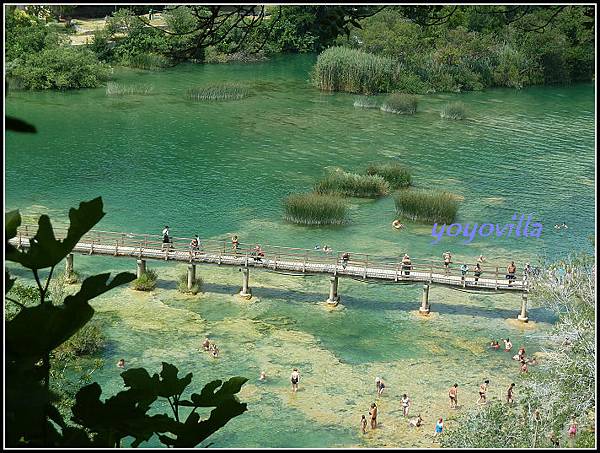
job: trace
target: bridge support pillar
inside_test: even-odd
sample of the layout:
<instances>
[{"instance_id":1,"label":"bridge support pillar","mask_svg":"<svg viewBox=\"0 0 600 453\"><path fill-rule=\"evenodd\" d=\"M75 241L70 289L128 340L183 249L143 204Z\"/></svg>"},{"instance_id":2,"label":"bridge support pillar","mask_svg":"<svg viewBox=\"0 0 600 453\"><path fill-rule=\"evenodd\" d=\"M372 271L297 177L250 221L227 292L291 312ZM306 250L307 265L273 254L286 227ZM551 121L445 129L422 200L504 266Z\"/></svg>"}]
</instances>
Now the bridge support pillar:
<instances>
[{"instance_id":1,"label":"bridge support pillar","mask_svg":"<svg viewBox=\"0 0 600 453\"><path fill-rule=\"evenodd\" d=\"M196 265L194 264L190 264L188 265L187 276L187 290L191 290L196 281Z\"/></svg>"},{"instance_id":2,"label":"bridge support pillar","mask_svg":"<svg viewBox=\"0 0 600 453\"><path fill-rule=\"evenodd\" d=\"M137 260L137 270L136 274L137 278L140 278L142 274L146 272L146 260Z\"/></svg>"},{"instance_id":3,"label":"bridge support pillar","mask_svg":"<svg viewBox=\"0 0 600 453\"><path fill-rule=\"evenodd\" d=\"M66 263L65 272L67 276L70 276L73 272L73 261L74 255L71 253L69 253L66 258Z\"/></svg>"},{"instance_id":4,"label":"bridge support pillar","mask_svg":"<svg viewBox=\"0 0 600 453\"><path fill-rule=\"evenodd\" d=\"M340 300L340 298L337 293L338 287L338 276L333 276L331 277L330 278L330 285L329 298L327 299L327 303L334 306L337 306Z\"/></svg>"},{"instance_id":5,"label":"bridge support pillar","mask_svg":"<svg viewBox=\"0 0 600 453\"><path fill-rule=\"evenodd\" d=\"M521 311L519 315L518 316L518 320L522 322L528 322L527 304L528 294L527 292L523 292L522 295L521 307Z\"/></svg>"},{"instance_id":6,"label":"bridge support pillar","mask_svg":"<svg viewBox=\"0 0 600 453\"><path fill-rule=\"evenodd\" d=\"M240 269L242 273L243 277L243 282L242 289L239 294L242 297L247 298L251 298L251 291L249 287L249 268L245 267L244 267Z\"/></svg>"},{"instance_id":7,"label":"bridge support pillar","mask_svg":"<svg viewBox=\"0 0 600 453\"><path fill-rule=\"evenodd\" d=\"M424 284L423 287L422 299L421 303L421 307L419 308L419 312L422 314L429 314L430 312L430 305L428 300L430 285L428 284Z\"/></svg>"}]
</instances>

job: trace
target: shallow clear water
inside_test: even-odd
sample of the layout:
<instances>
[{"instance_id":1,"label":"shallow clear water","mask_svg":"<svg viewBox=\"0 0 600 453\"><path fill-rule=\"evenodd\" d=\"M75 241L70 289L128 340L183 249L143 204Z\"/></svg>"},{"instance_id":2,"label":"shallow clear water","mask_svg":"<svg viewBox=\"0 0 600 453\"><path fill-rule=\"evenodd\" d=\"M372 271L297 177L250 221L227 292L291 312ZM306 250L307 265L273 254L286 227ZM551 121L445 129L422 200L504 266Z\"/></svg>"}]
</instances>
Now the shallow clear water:
<instances>
[{"instance_id":1,"label":"shallow clear water","mask_svg":"<svg viewBox=\"0 0 600 453\"><path fill-rule=\"evenodd\" d=\"M445 248L453 251L457 262L484 254L493 262L550 260L589 246L586 237L594 232L594 89L593 84L422 96L417 115L407 117L353 107L354 95L321 93L308 83L313 56L294 56L254 65L184 65L159 73L118 70L116 81L152 84L152 96L107 97L104 89L62 93L11 93L6 100L6 112L37 126L38 134L6 134L6 209L20 208L24 214L46 213L66 221L68 208L101 194L107 214L98 229L158 234L169 223L172 235L223 238L235 232L242 241L312 248L316 243L384 256L440 257ZM123 287L95 300L96 317L104 323L109 341L105 351L106 365L94 375L108 396L123 385L114 363L123 356L130 366L143 366L158 373L162 360L176 364L183 374L192 370L196 384L240 374L250 379L240 394L250 409L210 438L219 447L429 446L435 418L452 416L447 404L447 387L458 381L460 404L474 406L480 381L491 378L491 395L500 397L510 381L517 379L518 367L506 354L485 349L490 338L509 337L533 352L541 346L530 333L548 328L553 319L549 312L532 305L529 326L514 323L520 300L518 295L473 294L434 286L430 292L433 314L426 320L416 314L421 294L419 285L385 285L340 279L341 304L333 310L323 304L329 290L327 277L297 277L251 270L252 301L241 301L234 295L242 283L238 269L199 266L206 292L198 296L178 295L175 282L186 266L149 262L160 273L158 290L143 295ZM352 201L352 225L333 228L307 228L283 222L281 200L288 193L308 190L329 166L360 172L369 162L395 158L413 168L415 185L450 190L464 196L457 222L508 223L513 214L530 214L544 226L541 238L477 238L468 246L459 238L444 237L439 244L432 244L431 225L410 224L400 233L389 226L394 217L393 199ZM186 88L216 81L237 81L248 85L255 95L240 101L204 104L185 100ZM357 424L374 398L374 376L383 376L388 388L379 401L381 429L362 436ZM134 260L75 256L75 269L83 273L135 270ZM413 414L421 413L427 425L419 431L410 430L402 418L399 399L405 391L413 399ZM469 106L467 121L442 120L438 113L444 102L459 98ZM206 333L220 345L221 357L215 360L197 350ZM291 395L288 376L294 366L303 374L299 393ZM567 222L569 230L554 230L554 223ZM269 378L262 384L256 379L263 369Z\"/></svg>"}]
</instances>

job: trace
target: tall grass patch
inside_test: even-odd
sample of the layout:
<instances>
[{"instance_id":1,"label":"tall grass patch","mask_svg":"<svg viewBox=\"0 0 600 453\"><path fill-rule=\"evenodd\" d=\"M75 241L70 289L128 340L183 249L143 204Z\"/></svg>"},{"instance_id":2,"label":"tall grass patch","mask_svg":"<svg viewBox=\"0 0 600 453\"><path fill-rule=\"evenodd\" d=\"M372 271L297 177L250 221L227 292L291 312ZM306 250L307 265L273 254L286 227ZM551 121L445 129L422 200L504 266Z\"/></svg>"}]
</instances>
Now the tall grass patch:
<instances>
[{"instance_id":1,"label":"tall grass patch","mask_svg":"<svg viewBox=\"0 0 600 453\"><path fill-rule=\"evenodd\" d=\"M157 70L165 68L170 66L170 60L166 57L156 54L144 53L133 55L127 57L123 62L124 65L129 67L148 70Z\"/></svg>"},{"instance_id":2,"label":"tall grass patch","mask_svg":"<svg viewBox=\"0 0 600 453\"><path fill-rule=\"evenodd\" d=\"M188 89L186 95L188 99L196 101L216 101L237 100L244 99L252 94L248 88L238 84L228 83L223 83L221 84L217 84L200 87L196 87Z\"/></svg>"},{"instance_id":3,"label":"tall grass patch","mask_svg":"<svg viewBox=\"0 0 600 453\"><path fill-rule=\"evenodd\" d=\"M299 224L310 225L331 225L348 223L349 221L347 213L348 209L347 203L339 196L314 193L304 193L302 194L292 194L285 198L283 202L285 212L284 216L285 220Z\"/></svg>"},{"instance_id":4,"label":"tall grass patch","mask_svg":"<svg viewBox=\"0 0 600 453\"><path fill-rule=\"evenodd\" d=\"M153 87L152 85L136 84L131 85L127 85L111 81L107 83L106 92L106 96L117 96L140 95L148 95L152 93Z\"/></svg>"},{"instance_id":5,"label":"tall grass patch","mask_svg":"<svg viewBox=\"0 0 600 453\"><path fill-rule=\"evenodd\" d=\"M354 173L349 173L338 169L329 173L320 181L315 185L315 192L323 194L338 194L344 196L363 197L372 198L387 195L390 191L390 185L384 178L378 175L362 175Z\"/></svg>"},{"instance_id":6,"label":"tall grass patch","mask_svg":"<svg viewBox=\"0 0 600 453\"><path fill-rule=\"evenodd\" d=\"M133 281L132 280L131 286L134 290L143 291L151 291L155 289L157 280L157 275L156 271L147 268L146 272L142 273L140 277Z\"/></svg>"},{"instance_id":7,"label":"tall grass patch","mask_svg":"<svg viewBox=\"0 0 600 453\"><path fill-rule=\"evenodd\" d=\"M320 54L313 69L312 76L313 83L322 90L329 91L344 91L353 93L372 94L391 91L398 80L400 71L398 63L393 58L376 55L359 50L343 47L331 47Z\"/></svg>"},{"instance_id":8,"label":"tall grass patch","mask_svg":"<svg viewBox=\"0 0 600 453\"><path fill-rule=\"evenodd\" d=\"M408 94L400 93L394 93L387 97L381 106L381 110L392 113L401 114L414 114L417 112L417 108L418 100L416 96Z\"/></svg>"},{"instance_id":9,"label":"tall grass patch","mask_svg":"<svg viewBox=\"0 0 600 453\"><path fill-rule=\"evenodd\" d=\"M447 192L433 192L422 190L400 190L394 197L397 215L407 217L413 220L417 220L434 222L450 224L454 222L458 209L458 202L455 194Z\"/></svg>"},{"instance_id":10,"label":"tall grass patch","mask_svg":"<svg viewBox=\"0 0 600 453\"><path fill-rule=\"evenodd\" d=\"M371 96L359 96L354 99L354 104L353 102L354 107L361 108L379 108L379 106L378 102L376 98Z\"/></svg>"},{"instance_id":11,"label":"tall grass patch","mask_svg":"<svg viewBox=\"0 0 600 453\"><path fill-rule=\"evenodd\" d=\"M368 166L366 171L368 175L378 175L385 179L388 183L391 189L397 189L409 187L412 183L412 177L409 169L403 165L393 162L386 163L372 164Z\"/></svg>"},{"instance_id":12,"label":"tall grass patch","mask_svg":"<svg viewBox=\"0 0 600 453\"><path fill-rule=\"evenodd\" d=\"M462 102L458 101L456 102L450 102L443 106L440 115L442 118L458 120L462 120L466 118L467 114L465 104Z\"/></svg>"}]
</instances>

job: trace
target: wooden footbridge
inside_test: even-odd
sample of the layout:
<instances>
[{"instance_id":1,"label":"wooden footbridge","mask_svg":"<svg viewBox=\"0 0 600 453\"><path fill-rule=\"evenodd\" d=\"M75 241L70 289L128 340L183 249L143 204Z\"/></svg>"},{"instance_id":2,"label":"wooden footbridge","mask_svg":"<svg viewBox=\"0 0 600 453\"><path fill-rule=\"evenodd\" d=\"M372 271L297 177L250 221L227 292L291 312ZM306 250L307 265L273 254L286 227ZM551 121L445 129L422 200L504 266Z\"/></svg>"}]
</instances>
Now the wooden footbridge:
<instances>
[{"instance_id":1,"label":"wooden footbridge","mask_svg":"<svg viewBox=\"0 0 600 453\"><path fill-rule=\"evenodd\" d=\"M431 285L435 284L472 290L498 292L515 291L522 294L521 308L518 319L524 322L528 321L527 310L528 281L524 275L508 281L503 267L485 263L481 265L483 275L477 278L473 275L474 264L468 263L470 271L463 277L458 264L454 263L446 268L441 257L438 261L412 259L410 264L372 255L347 251L339 252L264 245L257 254L256 245L239 243L236 247L228 240L202 240L195 250L190 245L192 238L171 237L169 243L163 243L162 236L91 230L80 239L73 251L84 255L100 255L114 257L136 258L137 262L137 277L146 272L146 260L157 260L183 262L188 264L188 288L192 287L196 279L196 267L199 263L240 267L243 278L240 296L250 299L249 268L260 268L298 275L315 274L325 274L330 276L329 304L337 305L340 299L338 295L338 277L394 283L423 283L423 291L420 312L427 315L430 311L429 290ZM11 244L26 250L37 229L37 224L19 226L16 237L10 240ZM73 272L73 252L66 259L66 273ZM67 229L54 227L55 236L60 239L66 237ZM350 255L345 260L343 253Z\"/></svg>"}]
</instances>

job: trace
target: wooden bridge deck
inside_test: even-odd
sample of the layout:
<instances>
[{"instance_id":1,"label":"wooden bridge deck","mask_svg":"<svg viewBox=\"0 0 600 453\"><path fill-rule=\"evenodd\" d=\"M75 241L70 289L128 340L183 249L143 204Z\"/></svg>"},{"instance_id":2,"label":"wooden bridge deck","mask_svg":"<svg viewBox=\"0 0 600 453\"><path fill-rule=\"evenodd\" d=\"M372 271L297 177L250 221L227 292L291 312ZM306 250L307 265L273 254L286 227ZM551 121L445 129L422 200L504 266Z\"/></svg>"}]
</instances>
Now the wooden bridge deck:
<instances>
[{"instance_id":1,"label":"wooden bridge deck","mask_svg":"<svg viewBox=\"0 0 600 453\"><path fill-rule=\"evenodd\" d=\"M403 283L413 282L432 283L449 286L468 288L472 290L494 290L528 292L527 281L520 277L510 283L505 277L505 268L485 263L482 266L482 275L476 283L473 274L474 263L468 263L469 270L463 282L459 268L462 263L450 265L448 270L444 268L441 257L438 261L428 260L411 260L411 265L407 275L401 262L390 262L385 258L366 254L349 252L350 258L346 266L342 266L341 253L326 253L322 251L274 246L261 247L265 255L259 260L252 254L253 247L242 244L235 251L228 241L202 240L200 250L192 254L189 244L192 238L172 238L172 244L163 244L161 235L141 235L92 230L82 238L72 251L83 254L133 258L140 260L157 260L183 262L190 264L202 263L250 268L258 268L306 274L326 274L334 276ZM29 239L35 235L37 225L23 225L18 230L17 236L10 241L13 245L25 249L29 247ZM56 238L66 237L66 229L55 228Z\"/></svg>"}]
</instances>

